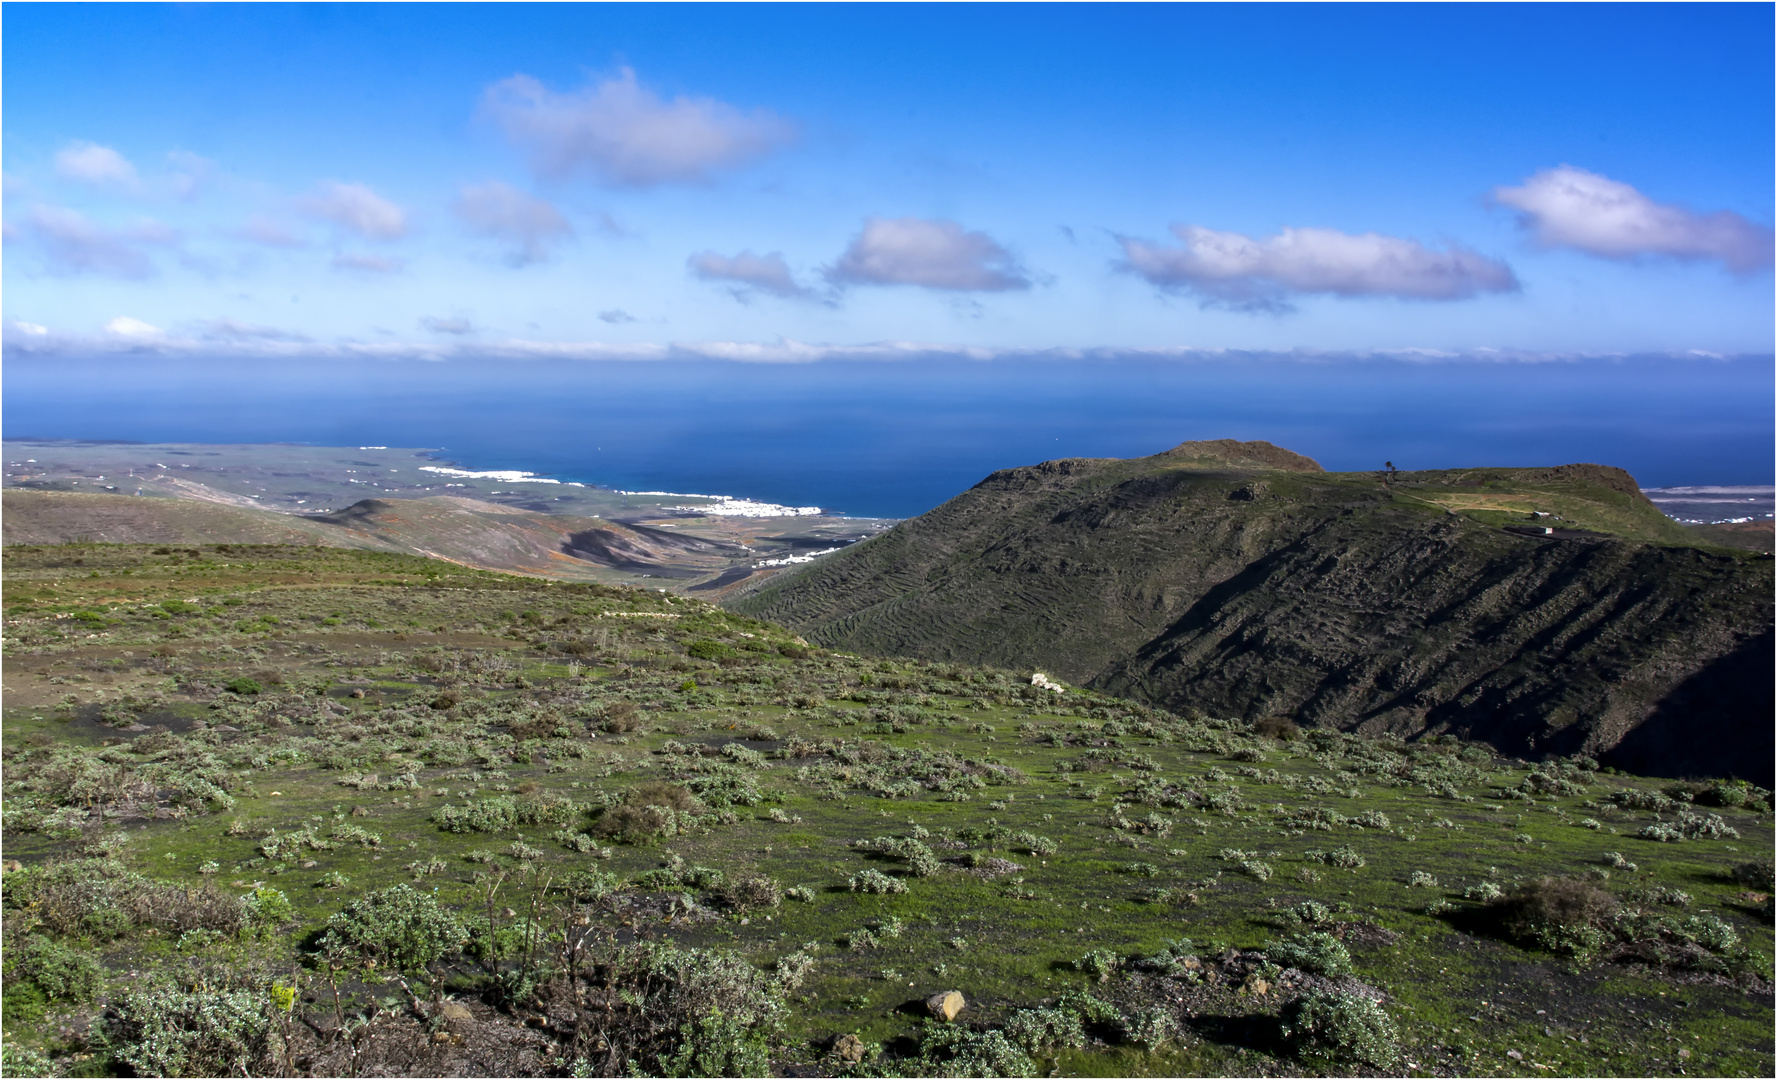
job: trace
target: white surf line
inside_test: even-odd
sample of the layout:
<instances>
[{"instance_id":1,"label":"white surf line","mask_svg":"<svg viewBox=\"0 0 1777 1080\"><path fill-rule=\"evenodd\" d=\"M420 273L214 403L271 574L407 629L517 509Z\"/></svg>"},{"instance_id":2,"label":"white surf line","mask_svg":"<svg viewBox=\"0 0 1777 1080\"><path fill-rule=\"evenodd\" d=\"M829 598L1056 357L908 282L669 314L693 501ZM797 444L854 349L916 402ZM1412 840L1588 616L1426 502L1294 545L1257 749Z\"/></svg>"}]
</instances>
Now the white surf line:
<instances>
[{"instance_id":1,"label":"white surf line","mask_svg":"<svg viewBox=\"0 0 1777 1080\"><path fill-rule=\"evenodd\" d=\"M618 491L619 495L650 497L708 499L714 501L714 506L662 506L661 510L691 512L709 516L742 517L774 517L819 516L824 513L823 508L816 506L794 507L764 502L731 495L713 495L659 491Z\"/></svg>"},{"instance_id":2,"label":"white surf line","mask_svg":"<svg viewBox=\"0 0 1777 1080\"><path fill-rule=\"evenodd\" d=\"M819 557L842 550L836 547L801 555L795 555L774 559L763 560L758 565L762 567L775 567L812 562Z\"/></svg>"},{"instance_id":3,"label":"white surf line","mask_svg":"<svg viewBox=\"0 0 1777 1080\"><path fill-rule=\"evenodd\" d=\"M698 513L707 516L768 518L779 517L820 516L824 514L823 508L816 506L793 507L729 495L713 495L659 491L630 491L614 489L614 495L711 500L711 505L683 506L662 506L663 511ZM553 484L585 488L587 484L542 477L529 470L472 470L440 466L421 466L418 471L462 479L481 479L507 483Z\"/></svg>"},{"instance_id":4,"label":"white surf line","mask_svg":"<svg viewBox=\"0 0 1777 1080\"><path fill-rule=\"evenodd\" d=\"M509 483L530 483L555 484L564 486L585 487L584 483L559 480L537 476L534 472L519 470L490 470L476 471L437 466L420 466L419 471L462 478L486 479Z\"/></svg>"}]
</instances>

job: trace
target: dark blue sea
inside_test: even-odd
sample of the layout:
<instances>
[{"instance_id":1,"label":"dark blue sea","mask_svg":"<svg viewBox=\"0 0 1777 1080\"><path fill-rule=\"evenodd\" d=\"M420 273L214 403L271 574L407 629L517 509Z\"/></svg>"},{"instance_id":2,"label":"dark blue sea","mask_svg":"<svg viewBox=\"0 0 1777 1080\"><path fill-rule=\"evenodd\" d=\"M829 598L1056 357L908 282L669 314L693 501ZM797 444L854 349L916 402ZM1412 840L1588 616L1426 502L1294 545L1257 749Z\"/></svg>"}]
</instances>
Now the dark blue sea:
<instances>
[{"instance_id":1,"label":"dark blue sea","mask_svg":"<svg viewBox=\"0 0 1777 1080\"><path fill-rule=\"evenodd\" d=\"M512 468L614 488L736 495L863 516L907 517L925 511L1000 468L1063 457L1145 455L1193 438L1264 439L1315 458L1329 469L1416 468L1594 462L1625 467L1645 488L1773 483L1773 359L1644 359L1503 363L1266 359L927 360L773 365L694 361L621 362L183 361L159 356L93 358L13 356L5 365L3 419L6 436L224 443L259 442L426 447L476 470Z\"/></svg>"}]
</instances>

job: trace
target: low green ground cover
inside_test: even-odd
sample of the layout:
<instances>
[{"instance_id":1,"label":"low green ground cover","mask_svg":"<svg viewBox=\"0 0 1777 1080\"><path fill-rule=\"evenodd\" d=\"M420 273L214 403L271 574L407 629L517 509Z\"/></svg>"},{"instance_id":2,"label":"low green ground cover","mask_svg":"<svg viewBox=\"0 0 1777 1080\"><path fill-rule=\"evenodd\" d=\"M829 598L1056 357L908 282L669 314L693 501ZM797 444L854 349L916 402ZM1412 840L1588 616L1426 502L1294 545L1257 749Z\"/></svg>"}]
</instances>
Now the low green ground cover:
<instances>
[{"instance_id":1,"label":"low green ground cover","mask_svg":"<svg viewBox=\"0 0 1777 1080\"><path fill-rule=\"evenodd\" d=\"M1771 1074L1771 793L1742 784L1616 776L1586 760L1514 761L1454 740L1397 741L1164 712L1090 693L1033 687L1030 673L853 657L810 648L781 628L659 593L520 581L384 556L280 549L172 554L92 547L7 557L39 595L46 580L101 617L77 628L39 607L6 623L5 836L5 1013L6 1072L744 1074L765 1070L868 1075L1373 1073L1459 1075ZM99 607L120 583L180 574L177 605ZM968 1005L949 1025L927 1019L924 999L953 989ZM45 578L76 556L101 577Z\"/></svg>"}]
</instances>

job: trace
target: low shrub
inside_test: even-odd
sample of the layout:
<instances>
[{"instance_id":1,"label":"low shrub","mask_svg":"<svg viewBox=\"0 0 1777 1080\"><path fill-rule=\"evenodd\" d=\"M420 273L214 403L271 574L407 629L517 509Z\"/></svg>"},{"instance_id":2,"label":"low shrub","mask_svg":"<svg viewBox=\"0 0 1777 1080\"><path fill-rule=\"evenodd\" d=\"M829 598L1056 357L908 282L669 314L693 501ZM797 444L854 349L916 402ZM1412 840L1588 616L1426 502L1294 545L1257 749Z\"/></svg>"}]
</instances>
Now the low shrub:
<instances>
[{"instance_id":1,"label":"low shrub","mask_svg":"<svg viewBox=\"0 0 1777 1080\"><path fill-rule=\"evenodd\" d=\"M898 894L907 892L907 885L901 879L895 878L872 868L867 868L853 875L849 880L848 885L850 891L875 894Z\"/></svg>"},{"instance_id":2,"label":"low shrub","mask_svg":"<svg viewBox=\"0 0 1777 1080\"><path fill-rule=\"evenodd\" d=\"M615 875L597 870L578 870L570 873L560 880L559 889L575 903L589 903L598 901L616 891L621 883Z\"/></svg>"},{"instance_id":3,"label":"low shrub","mask_svg":"<svg viewBox=\"0 0 1777 1080\"><path fill-rule=\"evenodd\" d=\"M719 1077L767 1075L770 1048L785 1015L781 984L738 955L721 951L684 949L665 943L639 943L621 948L599 967L595 988L588 988L581 1054L585 1067L580 1075L635 1075Z\"/></svg>"},{"instance_id":4,"label":"low shrub","mask_svg":"<svg viewBox=\"0 0 1777 1080\"><path fill-rule=\"evenodd\" d=\"M598 834L632 844L643 844L679 836L695 827L705 808L698 798L681 785L656 781L637 785L627 790L618 805L605 810L594 827Z\"/></svg>"},{"instance_id":5,"label":"low shrub","mask_svg":"<svg viewBox=\"0 0 1777 1080\"><path fill-rule=\"evenodd\" d=\"M4 957L4 981L9 986L19 983L32 985L49 1000L77 1003L89 1000L98 990L103 980L103 972L96 958L90 954L57 941L37 936L27 936L6 947Z\"/></svg>"},{"instance_id":6,"label":"low shrub","mask_svg":"<svg viewBox=\"0 0 1777 1080\"><path fill-rule=\"evenodd\" d=\"M432 815L431 820L446 831L457 833L507 831L517 825L517 806L514 798L501 796L481 800L462 806L447 804L440 806Z\"/></svg>"},{"instance_id":7,"label":"low shrub","mask_svg":"<svg viewBox=\"0 0 1777 1080\"><path fill-rule=\"evenodd\" d=\"M1165 1043L1176 1039L1180 1033L1179 1025L1171 1012L1161 1006L1151 1006L1134 1013L1127 1018L1122 1026L1122 1036L1124 1041L1150 1051Z\"/></svg>"},{"instance_id":8,"label":"low shrub","mask_svg":"<svg viewBox=\"0 0 1777 1080\"><path fill-rule=\"evenodd\" d=\"M617 701L604 706L599 726L604 732L614 734L624 734L636 730L639 725L639 710L633 702L625 701Z\"/></svg>"},{"instance_id":9,"label":"low shrub","mask_svg":"<svg viewBox=\"0 0 1777 1080\"><path fill-rule=\"evenodd\" d=\"M1285 940L1268 944L1265 949L1266 958L1281 967L1294 968L1312 974L1333 977L1352 973L1351 956L1346 947L1336 938L1324 932L1312 932L1293 935Z\"/></svg>"},{"instance_id":10,"label":"low shrub","mask_svg":"<svg viewBox=\"0 0 1777 1080\"><path fill-rule=\"evenodd\" d=\"M1692 895L1676 888L1657 885L1634 890L1627 894L1626 899L1634 903L1679 907L1686 907L1693 901Z\"/></svg>"},{"instance_id":11,"label":"low shrub","mask_svg":"<svg viewBox=\"0 0 1777 1080\"><path fill-rule=\"evenodd\" d=\"M977 1032L962 1026L928 1022L920 1036L918 1060L911 1062L895 1062L895 1071L902 1074L956 1077L1030 1077L1038 1075L1036 1065L1020 1047L999 1030Z\"/></svg>"},{"instance_id":12,"label":"low shrub","mask_svg":"<svg viewBox=\"0 0 1777 1080\"><path fill-rule=\"evenodd\" d=\"M1080 1013L1074 1010L1053 1008L1030 1008L1017 1010L1008 1017L1003 1029L1005 1036L1026 1052L1034 1054L1052 1047L1083 1048L1088 1038Z\"/></svg>"},{"instance_id":13,"label":"low shrub","mask_svg":"<svg viewBox=\"0 0 1777 1080\"><path fill-rule=\"evenodd\" d=\"M1379 1070L1391 1069L1399 1057L1399 1036L1392 1021L1378 1003L1362 995L1315 989L1286 1005L1282 1015L1281 1031L1285 1039L1299 1055L1307 1056L1322 1055L1343 1063L1369 1066Z\"/></svg>"},{"instance_id":14,"label":"low shrub","mask_svg":"<svg viewBox=\"0 0 1777 1080\"><path fill-rule=\"evenodd\" d=\"M784 893L778 882L768 876L757 874L745 874L719 888L720 900L729 908L742 912L764 909L774 909L780 906Z\"/></svg>"},{"instance_id":15,"label":"low shrub","mask_svg":"<svg viewBox=\"0 0 1777 1080\"><path fill-rule=\"evenodd\" d=\"M1571 932L1579 928L1600 926L1618 907L1616 899L1590 880L1576 877L1543 877L1521 884L1488 904L1491 912L1505 931L1515 937L1546 942L1559 937L1563 929Z\"/></svg>"},{"instance_id":16,"label":"low shrub","mask_svg":"<svg viewBox=\"0 0 1777 1080\"><path fill-rule=\"evenodd\" d=\"M1318 901L1306 900L1282 911L1282 917L1289 921L1304 925L1313 926L1323 925L1332 921L1334 914L1333 908Z\"/></svg>"},{"instance_id":17,"label":"low shrub","mask_svg":"<svg viewBox=\"0 0 1777 1080\"><path fill-rule=\"evenodd\" d=\"M1777 866L1771 858L1736 864L1729 873L1733 880L1747 887L1768 893L1777 892Z\"/></svg>"},{"instance_id":18,"label":"low shrub","mask_svg":"<svg viewBox=\"0 0 1777 1080\"><path fill-rule=\"evenodd\" d=\"M799 988L816 965L816 960L809 952L799 950L777 959L773 965L773 974L779 984L785 992L791 992Z\"/></svg>"},{"instance_id":19,"label":"low shrub","mask_svg":"<svg viewBox=\"0 0 1777 1080\"><path fill-rule=\"evenodd\" d=\"M1260 718L1253 722L1253 730L1255 734L1287 742L1301 738L1302 730L1291 718L1273 715Z\"/></svg>"},{"instance_id":20,"label":"low shrub","mask_svg":"<svg viewBox=\"0 0 1777 1080\"><path fill-rule=\"evenodd\" d=\"M152 988L130 993L117 1003L108 1041L115 1056L138 1076L173 1076L204 1077L270 1075L279 1067L272 1044L271 996L267 992L244 989L197 989L186 991L164 988Z\"/></svg>"},{"instance_id":21,"label":"low shrub","mask_svg":"<svg viewBox=\"0 0 1777 1080\"><path fill-rule=\"evenodd\" d=\"M1665 842L1674 842L1701 839L1740 839L1740 833L1717 814L1701 815L1682 811L1673 822L1656 822L1643 827L1636 835L1642 838Z\"/></svg>"},{"instance_id":22,"label":"low shrub","mask_svg":"<svg viewBox=\"0 0 1777 1080\"><path fill-rule=\"evenodd\" d=\"M1122 959L1111 950L1097 949L1089 952L1074 962L1074 968L1101 983L1108 981L1122 966Z\"/></svg>"},{"instance_id":23,"label":"low shrub","mask_svg":"<svg viewBox=\"0 0 1777 1080\"><path fill-rule=\"evenodd\" d=\"M1058 1047L1084 1047L1094 1035L1151 1048L1176 1034L1176 1027L1162 1010L1152 1008L1128 1019L1114 1006L1085 992L1072 991L1062 994L1054 1006L1019 1010L1009 1017L1003 1029L1005 1035L1022 1049L1033 1054Z\"/></svg>"},{"instance_id":24,"label":"low shrub","mask_svg":"<svg viewBox=\"0 0 1777 1080\"><path fill-rule=\"evenodd\" d=\"M254 920L249 904L206 881L197 888L155 881L135 873L113 858L66 860L16 872L7 876L5 899L8 908L30 908L34 916L51 931L62 936L90 935L104 940L151 928L176 935L199 928L232 936L252 927Z\"/></svg>"},{"instance_id":25,"label":"low shrub","mask_svg":"<svg viewBox=\"0 0 1777 1080\"><path fill-rule=\"evenodd\" d=\"M704 639L692 642L686 648L686 655L697 659L716 660L733 655L733 651L729 646L716 641Z\"/></svg>"},{"instance_id":26,"label":"low shrub","mask_svg":"<svg viewBox=\"0 0 1777 1080\"><path fill-rule=\"evenodd\" d=\"M1343 846L1330 850L1309 850L1304 852L1304 859L1344 869L1357 869L1367 865L1366 860L1354 849L1348 846Z\"/></svg>"},{"instance_id":27,"label":"low shrub","mask_svg":"<svg viewBox=\"0 0 1777 1080\"><path fill-rule=\"evenodd\" d=\"M442 908L430 893L421 893L403 883L364 896L330 918L318 945L325 951L345 952L361 962L370 962L398 970L421 970L433 962L461 951L469 936L462 922L452 913Z\"/></svg>"}]
</instances>

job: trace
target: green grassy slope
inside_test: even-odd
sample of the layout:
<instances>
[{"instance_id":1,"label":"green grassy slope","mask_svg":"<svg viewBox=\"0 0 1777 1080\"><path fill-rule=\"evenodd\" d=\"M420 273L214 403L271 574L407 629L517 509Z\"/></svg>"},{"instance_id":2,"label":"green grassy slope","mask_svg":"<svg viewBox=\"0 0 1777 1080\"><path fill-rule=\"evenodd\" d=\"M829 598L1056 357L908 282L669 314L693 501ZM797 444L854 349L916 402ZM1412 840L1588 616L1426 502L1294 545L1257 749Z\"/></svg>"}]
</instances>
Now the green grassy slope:
<instances>
[{"instance_id":1,"label":"green grassy slope","mask_svg":"<svg viewBox=\"0 0 1777 1080\"><path fill-rule=\"evenodd\" d=\"M740 545L637 528L597 518L524 510L457 496L365 499L328 514L304 515L197 499L6 489L4 541L7 545L84 543L303 544L417 554L480 568L575 580L602 580L613 567L659 573L692 579L728 568L734 554L746 552Z\"/></svg>"},{"instance_id":2,"label":"green grassy slope","mask_svg":"<svg viewBox=\"0 0 1777 1080\"><path fill-rule=\"evenodd\" d=\"M4 511L4 539L7 544L124 543L182 543L310 544L390 550L390 546L291 514L196 499L9 489L0 494Z\"/></svg>"},{"instance_id":3,"label":"green grassy slope","mask_svg":"<svg viewBox=\"0 0 1777 1080\"><path fill-rule=\"evenodd\" d=\"M1771 754L1772 561L1752 554L1702 547L1643 498L1625 472L1597 466L1335 475L1264 444L1188 444L1141 460L1066 460L1000 472L930 513L729 601L734 609L785 623L823 644L876 654L1030 667L1172 708L1246 717L1285 714L1316 725L1415 734L1453 731L1522 754L1589 752L1669 773L1737 771L1768 779ZM1558 539L1514 534L1506 527L1556 527Z\"/></svg>"},{"instance_id":4,"label":"green grassy slope","mask_svg":"<svg viewBox=\"0 0 1777 1080\"><path fill-rule=\"evenodd\" d=\"M652 1017L687 1042L706 1009L677 1024L662 977L646 1010L612 992L612 963L637 944L705 949L701 972L732 958L764 988L723 1004L768 998L782 1007L762 1057L774 1075L1676 1075L1771 1075L1769 864L1769 794L1733 785L1670 785L1567 759L1531 767L1453 738L1403 741L1185 716L1071 686L1062 694L1032 686L1029 672L808 650L785 628L663 593L490 574L409 556L313 548L77 546L9 549L3 746L6 782L4 905L7 1075L115 1075L151 1041L118 1022L194 986L203 1005L151 1029L158 1047L198 1044L179 1074L410 1075L626 1075L604 1052ZM372 953L322 954L314 935L356 901L405 884L474 931L464 948L400 972ZM1289 1034L1282 1020L1313 990L1375 1000L1397 1033L1385 1064L1328 1056ZM1494 897L1551 875L1580 880L1598 909L1544 942L1509 932ZM645 783L698 792L672 834L628 843L608 830L618 800ZM223 934L205 921L281 895L290 911ZM921 1000L954 988L969 1001L955 1025L926 1025ZM92 984L55 999L42 991L74 962L95 963ZM47 943L63 949L61 968L26 961ZM578 942L570 969L553 943Z\"/></svg>"}]
</instances>

